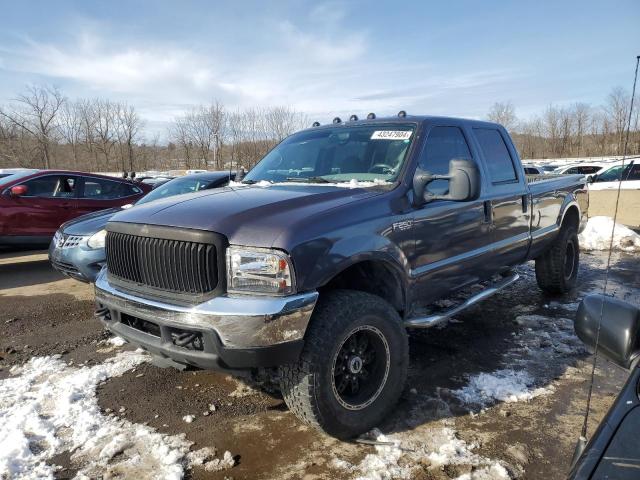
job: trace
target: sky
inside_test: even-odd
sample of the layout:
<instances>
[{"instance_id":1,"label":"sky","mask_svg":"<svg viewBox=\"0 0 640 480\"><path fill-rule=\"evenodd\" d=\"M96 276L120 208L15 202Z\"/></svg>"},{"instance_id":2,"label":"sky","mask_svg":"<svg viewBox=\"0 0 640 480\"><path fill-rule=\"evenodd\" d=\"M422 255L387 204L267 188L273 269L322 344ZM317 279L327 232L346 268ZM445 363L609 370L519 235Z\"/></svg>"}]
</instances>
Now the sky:
<instances>
[{"instance_id":1,"label":"sky","mask_svg":"<svg viewBox=\"0 0 640 480\"><path fill-rule=\"evenodd\" d=\"M630 90L636 55L640 55L640 1L435 1L224 1L28 1L2 2L0 26L0 105L9 102L29 84L58 86L69 98L101 97L133 104L146 122L148 131L163 132L171 120L195 105L217 100L230 109L285 105L307 114L312 121L328 122L336 115L394 114L402 109L410 113L484 118L495 101L512 101L519 117L526 118L550 106L579 102L601 105L612 88L620 85Z\"/></svg>"}]
</instances>

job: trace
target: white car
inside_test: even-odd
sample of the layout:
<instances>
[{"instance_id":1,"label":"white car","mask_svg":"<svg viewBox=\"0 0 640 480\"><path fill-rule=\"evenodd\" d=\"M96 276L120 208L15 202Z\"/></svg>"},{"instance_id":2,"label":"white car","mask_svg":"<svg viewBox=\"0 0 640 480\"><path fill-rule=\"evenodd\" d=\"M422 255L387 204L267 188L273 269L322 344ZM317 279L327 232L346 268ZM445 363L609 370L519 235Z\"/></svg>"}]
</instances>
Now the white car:
<instances>
[{"instance_id":1,"label":"white car","mask_svg":"<svg viewBox=\"0 0 640 480\"><path fill-rule=\"evenodd\" d=\"M621 189L640 189L640 165L639 158L627 160L623 166L622 162L617 162L612 165L608 165L592 176L592 182L589 187L592 190L602 190L617 189L620 183L620 179L622 179Z\"/></svg>"},{"instance_id":2,"label":"white car","mask_svg":"<svg viewBox=\"0 0 640 480\"><path fill-rule=\"evenodd\" d=\"M591 175L595 174L608 165L601 163L582 163L580 164L568 165L560 167L556 169L551 173L555 174L574 174Z\"/></svg>"},{"instance_id":3,"label":"white car","mask_svg":"<svg viewBox=\"0 0 640 480\"><path fill-rule=\"evenodd\" d=\"M542 167L537 166L533 165L523 165L524 170L526 175L543 175L547 173L549 173L544 171Z\"/></svg>"}]
</instances>

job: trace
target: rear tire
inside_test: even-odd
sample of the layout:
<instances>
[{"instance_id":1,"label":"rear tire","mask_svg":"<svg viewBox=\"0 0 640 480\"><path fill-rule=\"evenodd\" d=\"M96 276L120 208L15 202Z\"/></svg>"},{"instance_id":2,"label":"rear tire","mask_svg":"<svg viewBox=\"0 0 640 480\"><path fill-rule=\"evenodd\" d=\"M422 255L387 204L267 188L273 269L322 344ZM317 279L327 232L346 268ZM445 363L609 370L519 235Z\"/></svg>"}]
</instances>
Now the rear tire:
<instances>
[{"instance_id":1,"label":"rear tire","mask_svg":"<svg viewBox=\"0 0 640 480\"><path fill-rule=\"evenodd\" d=\"M563 226L560 231L552 247L535 260L536 279L539 286L545 292L556 294L561 294L569 291L576 286L579 263L579 242L576 228L572 226Z\"/></svg>"},{"instance_id":2,"label":"rear tire","mask_svg":"<svg viewBox=\"0 0 640 480\"><path fill-rule=\"evenodd\" d=\"M349 438L368 431L385 419L398 400L404 387L409 360L407 335L399 315L391 305L379 297L365 292L346 290L334 290L322 295L315 310L305 338L305 346L298 362L280 367L280 378L282 394L288 407L300 420L337 438Z\"/></svg>"}]
</instances>

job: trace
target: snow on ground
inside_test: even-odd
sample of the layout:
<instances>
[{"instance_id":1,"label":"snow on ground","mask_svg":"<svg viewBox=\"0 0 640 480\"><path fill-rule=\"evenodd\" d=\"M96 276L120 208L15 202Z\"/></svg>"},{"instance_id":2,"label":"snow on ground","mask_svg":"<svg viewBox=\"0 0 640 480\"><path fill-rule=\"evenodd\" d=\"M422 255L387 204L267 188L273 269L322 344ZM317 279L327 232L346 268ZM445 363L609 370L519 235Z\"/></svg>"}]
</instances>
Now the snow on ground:
<instances>
[{"instance_id":1,"label":"snow on ground","mask_svg":"<svg viewBox=\"0 0 640 480\"><path fill-rule=\"evenodd\" d=\"M103 415L97 402L96 391L97 385L111 377L119 376L151 358L146 354L137 352L121 352L98 365L77 367L65 363L59 356L35 357L21 367L11 369L13 376L0 382L0 478L33 479L53 478L57 467L46 463L55 455L66 451L71 452L71 461L79 468L76 479L117 477L178 479L182 477L186 466L199 465L212 470L227 468L234 463L230 453L226 452L222 460L194 456L188 452L193 443L186 440L184 434L171 436L159 433L147 426L135 424L115 416Z\"/></svg>"},{"instance_id":2,"label":"snow on ground","mask_svg":"<svg viewBox=\"0 0 640 480\"><path fill-rule=\"evenodd\" d=\"M410 479L425 468L438 471L447 466L456 466L462 473L456 480L507 480L511 478L507 469L501 462L484 457L473 452L479 445L470 444L459 438L453 428L453 420L444 420L445 427L420 425L414 429L386 436L376 429L369 434L378 443L375 447L375 453L368 454L356 465L341 459L334 459L333 466L350 473L355 480L373 480Z\"/></svg>"},{"instance_id":3,"label":"snow on ground","mask_svg":"<svg viewBox=\"0 0 640 480\"><path fill-rule=\"evenodd\" d=\"M627 227L616 223L614 231L613 218L604 216L597 216L589 219L584 231L579 236L580 247L585 250L608 250L611 240L612 230L614 235L613 244L613 248L627 252L636 252L640 251L640 235Z\"/></svg>"},{"instance_id":4,"label":"snow on ground","mask_svg":"<svg viewBox=\"0 0 640 480\"><path fill-rule=\"evenodd\" d=\"M538 396L553 393L553 386L534 388L535 380L526 370L517 371L507 368L488 373L482 373L472 376L467 386L451 392L465 403L486 406L498 401L510 403L530 400Z\"/></svg>"},{"instance_id":5,"label":"snow on ground","mask_svg":"<svg viewBox=\"0 0 640 480\"><path fill-rule=\"evenodd\" d=\"M108 339L108 343L117 347L121 347L127 343L127 341L121 337L117 336L114 336Z\"/></svg>"},{"instance_id":6,"label":"snow on ground","mask_svg":"<svg viewBox=\"0 0 640 480\"><path fill-rule=\"evenodd\" d=\"M450 410L452 404L460 404L471 409L484 409L501 402L508 403L526 401L554 392L553 378L566 370L567 362L562 359L578 356L585 348L573 333L573 320L536 314L521 314L513 320L522 328L513 334L512 347L504 351L501 368L491 372L482 372L469 376L466 385L456 390L438 389L437 398L416 393L412 396L415 400L408 417L399 419L389 435L375 430L370 435L380 444L375 446L375 453L368 454L359 464L352 464L342 459L335 459L333 466L349 473L352 478L365 480L409 479L425 469L440 469L454 465L458 471L456 480L505 480L517 475L517 469L506 463L482 456L474 452L478 445L461 440L456 433L454 416ZM573 312L578 305L574 302L554 302L544 307L552 311L563 310ZM548 363L550 358L555 359L552 366Z\"/></svg>"}]
</instances>

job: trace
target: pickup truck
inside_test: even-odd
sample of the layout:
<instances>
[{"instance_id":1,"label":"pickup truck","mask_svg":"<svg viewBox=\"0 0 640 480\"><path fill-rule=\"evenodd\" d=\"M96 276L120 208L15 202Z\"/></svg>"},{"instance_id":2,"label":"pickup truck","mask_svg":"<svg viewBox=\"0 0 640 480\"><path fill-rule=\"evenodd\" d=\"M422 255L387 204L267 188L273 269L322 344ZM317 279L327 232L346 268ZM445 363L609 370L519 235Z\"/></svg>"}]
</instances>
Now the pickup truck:
<instances>
[{"instance_id":1,"label":"pickup truck","mask_svg":"<svg viewBox=\"0 0 640 480\"><path fill-rule=\"evenodd\" d=\"M303 421L337 438L347 438L369 430L388 416L404 389L409 360L408 331L429 328L518 280L515 266L535 259L537 283L545 291L559 295L576 285L579 258L578 231L585 222L588 198L583 176L526 176L510 137L502 126L488 122L428 116L408 116L402 111L397 117L339 120L295 133L276 146L241 181L224 188L154 202L116 214L106 226L106 265L96 280L97 315L109 330L172 365L236 371L276 372L286 404ZM457 301L441 302L454 294Z\"/></svg>"}]
</instances>

